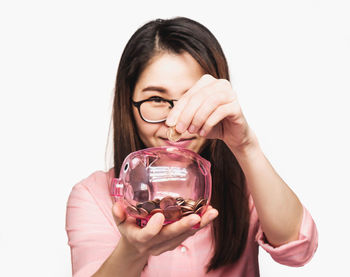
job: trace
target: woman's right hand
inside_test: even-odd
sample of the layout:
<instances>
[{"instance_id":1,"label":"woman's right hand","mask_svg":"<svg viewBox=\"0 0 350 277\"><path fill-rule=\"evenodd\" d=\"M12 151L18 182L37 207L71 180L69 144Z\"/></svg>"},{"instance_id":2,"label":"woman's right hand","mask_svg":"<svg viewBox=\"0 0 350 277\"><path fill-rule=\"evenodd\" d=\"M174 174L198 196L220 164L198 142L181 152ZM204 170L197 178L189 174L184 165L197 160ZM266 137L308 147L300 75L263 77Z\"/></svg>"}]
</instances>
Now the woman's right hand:
<instances>
[{"instance_id":1,"label":"woman's right hand","mask_svg":"<svg viewBox=\"0 0 350 277\"><path fill-rule=\"evenodd\" d=\"M209 206L206 212L201 217L195 214L184 217L180 220L165 226L163 224L165 219L162 213L157 213L152 216L145 227L141 228L136 223L136 219L127 215L124 211L120 204L117 201L113 206L112 210L115 222L119 230L121 237L116 247L109 257L105 261L93 276L95 277L120 276L139 277L144 267L147 263L149 256L157 256L164 252L174 249L190 236L194 235L197 231L206 226L216 218L218 214L217 210ZM193 227L199 223L199 228L195 229Z\"/></svg>"},{"instance_id":2,"label":"woman's right hand","mask_svg":"<svg viewBox=\"0 0 350 277\"><path fill-rule=\"evenodd\" d=\"M146 226L142 228L137 225L135 218L128 216L124 211L120 204L116 202L113 207L113 215L117 226L122 237L121 239L125 245L123 246L129 248L128 251L133 251L135 255L141 258L160 255L164 252L174 249L190 236L194 235L197 231L206 226L218 216L218 211L210 206L202 216L194 214L181 218L180 220L164 226L163 225L165 219L162 213L156 213L150 218ZM193 227L198 223L200 223L199 228L195 229Z\"/></svg>"}]
</instances>

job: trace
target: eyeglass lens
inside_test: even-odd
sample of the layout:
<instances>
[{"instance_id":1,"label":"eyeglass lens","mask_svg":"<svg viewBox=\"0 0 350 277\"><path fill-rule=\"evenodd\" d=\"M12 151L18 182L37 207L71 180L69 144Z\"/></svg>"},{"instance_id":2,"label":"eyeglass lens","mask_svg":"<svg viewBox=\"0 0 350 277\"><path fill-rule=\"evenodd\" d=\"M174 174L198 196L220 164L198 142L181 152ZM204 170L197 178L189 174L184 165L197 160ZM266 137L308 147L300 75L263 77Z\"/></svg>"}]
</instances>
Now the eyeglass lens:
<instances>
[{"instance_id":1,"label":"eyeglass lens","mask_svg":"<svg viewBox=\"0 0 350 277\"><path fill-rule=\"evenodd\" d=\"M153 99L155 100L146 101L142 103L140 107L140 111L142 116L145 120L154 121L158 121L166 119L167 116L172 107L170 103L164 100L158 99Z\"/></svg>"}]
</instances>

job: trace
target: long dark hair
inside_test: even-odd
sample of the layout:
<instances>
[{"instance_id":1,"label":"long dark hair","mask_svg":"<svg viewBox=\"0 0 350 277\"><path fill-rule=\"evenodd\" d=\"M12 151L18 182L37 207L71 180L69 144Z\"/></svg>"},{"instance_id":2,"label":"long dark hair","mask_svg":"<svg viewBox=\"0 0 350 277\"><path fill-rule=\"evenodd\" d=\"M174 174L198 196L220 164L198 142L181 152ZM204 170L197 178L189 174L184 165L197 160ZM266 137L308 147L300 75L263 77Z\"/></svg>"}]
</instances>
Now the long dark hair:
<instances>
[{"instance_id":1,"label":"long dark hair","mask_svg":"<svg viewBox=\"0 0 350 277\"><path fill-rule=\"evenodd\" d=\"M149 22L138 29L129 40L120 59L116 81L113 107L114 153L114 168L115 176L119 176L120 168L124 159L129 153L145 147L138 134L130 101L136 83L141 73L147 65L148 61L158 53L166 51L179 54L187 51L199 64L205 72L217 78L229 80L229 72L227 62L221 47L216 39L208 29L199 23L190 19L182 17L177 17L172 19L164 20L159 19ZM213 184L211 205L219 211L219 215L213 224L213 233L215 248L214 254L207 266L207 271L214 270L223 266L235 263L241 256L246 244L249 225L249 211L244 174L233 154L221 140L208 140L200 152L202 156L210 161L212 165L212 172Z\"/></svg>"}]
</instances>

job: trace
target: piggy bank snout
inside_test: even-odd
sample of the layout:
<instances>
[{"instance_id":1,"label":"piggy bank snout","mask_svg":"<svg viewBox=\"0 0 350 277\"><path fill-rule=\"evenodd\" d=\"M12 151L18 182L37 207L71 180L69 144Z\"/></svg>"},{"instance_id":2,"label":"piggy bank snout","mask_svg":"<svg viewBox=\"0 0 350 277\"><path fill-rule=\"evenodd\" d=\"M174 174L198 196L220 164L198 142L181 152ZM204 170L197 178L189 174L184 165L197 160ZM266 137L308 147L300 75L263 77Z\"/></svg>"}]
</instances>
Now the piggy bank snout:
<instances>
[{"instance_id":1,"label":"piggy bank snout","mask_svg":"<svg viewBox=\"0 0 350 277\"><path fill-rule=\"evenodd\" d=\"M124 185L121 179L117 178L113 178L111 186L111 195L115 197L116 197L116 199L125 197L124 196Z\"/></svg>"}]
</instances>

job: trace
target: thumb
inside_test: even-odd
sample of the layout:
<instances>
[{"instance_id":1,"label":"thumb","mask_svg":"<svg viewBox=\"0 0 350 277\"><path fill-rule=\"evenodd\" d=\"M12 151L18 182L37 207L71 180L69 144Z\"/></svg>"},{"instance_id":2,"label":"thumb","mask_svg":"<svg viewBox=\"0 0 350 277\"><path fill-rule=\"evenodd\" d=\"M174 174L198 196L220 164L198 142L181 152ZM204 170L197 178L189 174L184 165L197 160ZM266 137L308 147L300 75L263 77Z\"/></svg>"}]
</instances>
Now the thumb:
<instances>
[{"instance_id":1,"label":"thumb","mask_svg":"<svg viewBox=\"0 0 350 277\"><path fill-rule=\"evenodd\" d=\"M112 208L112 212L115 222L117 226L121 224L126 220L127 216L122 206L119 202L115 202Z\"/></svg>"},{"instance_id":2,"label":"thumb","mask_svg":"<svg viewBox=\"0 0 350 277\"><path fill-rule=\"evenodd\" d=\"M144 228L142 229L141 230L142 235L146 240L150 240L151 239L160 232L163 226L165 219L163 214L159 212L158 212L151 216L151 217Z\"/></svg>"}]
</instances>

